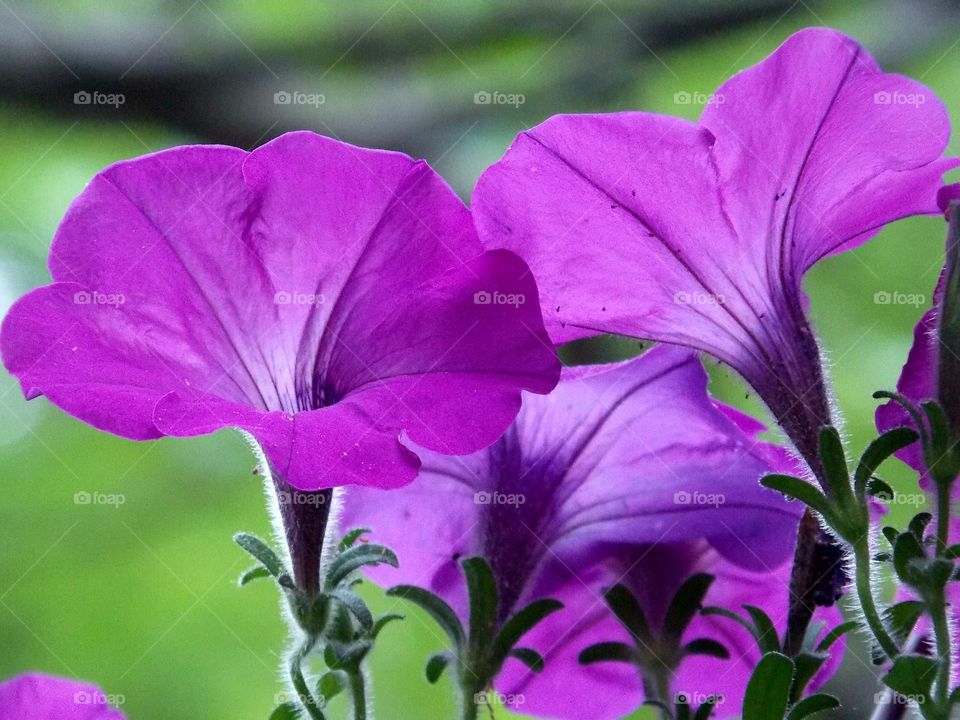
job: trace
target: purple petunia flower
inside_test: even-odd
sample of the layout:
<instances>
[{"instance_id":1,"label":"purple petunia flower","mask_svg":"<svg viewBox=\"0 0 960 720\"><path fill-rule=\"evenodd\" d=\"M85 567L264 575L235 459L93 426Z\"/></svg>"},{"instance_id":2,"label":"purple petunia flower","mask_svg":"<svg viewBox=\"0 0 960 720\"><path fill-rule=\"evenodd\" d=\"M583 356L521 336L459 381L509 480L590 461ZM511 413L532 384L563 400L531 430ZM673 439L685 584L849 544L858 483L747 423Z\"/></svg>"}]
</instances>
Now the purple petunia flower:
<instances>
[{"instance_id":1,"label":"purple petunia flower","mask_svg":"<svg viewBox=\"0 0 960 720\"><path fill-rule=\"evenodd\" d=\"M109 698L97 687L77 681L35 673L15 677L0 684L0 720L124 720L125 716L109 704Z\"/></svg>"},{"instance_id":2,"label":"purple petunia flower","mask_svg":"<svg viewBox=\"0 0 960 720\"><path fill-rule=\"evenodd\" d=\"M54 284L32 291L14 305L2 326L3 361L30 398L43 394L67 412L103 430L136 440L205 434L226 426L241 428L256 438L275 472L295 488L309 491L351 483L396 487L415 478L419 460L399 442L401 434L440 453L469 453L492 442L517 414L521 389L547 393L560 372L539 317L536 288L523 262L507 251L482 253L467 208L426 164L397 153L361 149L302 131L285 135L252 152L221 146L180 147L111 166L96 176L73 204L56 233L49 258ZM482 301L510 297L513 305Z\"/></svg>"},{"instance_id":3,"label":"purple petunia flower","mask_svg":"<svg viewBox=\"0 0 960 720\"><path fill-rule=\"evenodd\" d=\"M784 583L801 508L760 487L758 478L773 468L796 469L786 452L753 439L763 426L736 411L713 403L706 393L706 375L693 352L665 346L623 363L565 369L560 385L548 397L527 397L516 423L492 446L462 459L421 451L424 469L415 483L394 493L386 505L375 491L357 487L348 492L344 505L343 527L371 527L373 537L397 549L401 569L370 572L378 580L426 585L464 614L467 599L458 559L478 554L488 559L498 583L502 619L537 597L554 596L566 605L523 640L546 656L546 672L536 678L510 660L497 684L504 691L525 696L521 711L560 717L582 717L583 702L590 702L590 717L613 718L638 706L642 695L635 672L608 666L577 667L576 655L594 640L619 639L623 633L600 598L601 586L629 582L656 619L678 584L697 571L715 572L720 576L706 602L741 603L746 596L777 613L788 597ZM708 677L682 672L676 689L741 693L755 656L745 632L727 620L697 619L695 631L734 643L732 663L712 660L711 676L724 682L712 689ZM702 673L706 660L690 663Z\"/></svg>"},{"instance_id":4,"label":"purple petunia flower","mask_svg":"<svg viewBox=\"0 0 960 720\"><path fill-rule=\"evenodd\" d=\"M250 433L262 449L274 483L299 585L314 590L333 486L357 483L392 489L415 478L420 460L400 442L402 435L441 453L466 454L492 443L517 415L521 389L548 393L559 377L559 364L542 324L536 287L525 263L508 251L483 252L467 209L427 164L397 153L362 149L302 131L283 136L250 153L222 146L180 147L111 166L97 175L72 205L54 237L49 262L54 283L21 297L5 318L0 339L4 363L30 399L42 394L61 409L103 430L136 440L205 434L229 426ZM321 492L309 502L283 502L299 491Z\"/></svg>"},{"instance_id":5,"label":"purple petunia flower","mask_svg":"<svg viewBox=\"0 0 960 720\"><path fill-rule=\"evenodd\" d=\"M831 420L819 349L806 318L802 275L822 257L858 246L890 222L909 215L937 212L936 197L943 173L959 162L941 158L950 133L946 108L929 89L905 77L884 73L856 41L829 29L808 29L794 35L766 60L726 81L716 92L697 123L639 112L555 117L519 136L502 160L486 171L475 191L473 204L482 241L489 247L513 248L527 260L540 283L541 299L552 337L563 341L604 331L703 349L736 369L757 391L805 459L817 471L818 428Z\"/></svg>"}]
</instances>

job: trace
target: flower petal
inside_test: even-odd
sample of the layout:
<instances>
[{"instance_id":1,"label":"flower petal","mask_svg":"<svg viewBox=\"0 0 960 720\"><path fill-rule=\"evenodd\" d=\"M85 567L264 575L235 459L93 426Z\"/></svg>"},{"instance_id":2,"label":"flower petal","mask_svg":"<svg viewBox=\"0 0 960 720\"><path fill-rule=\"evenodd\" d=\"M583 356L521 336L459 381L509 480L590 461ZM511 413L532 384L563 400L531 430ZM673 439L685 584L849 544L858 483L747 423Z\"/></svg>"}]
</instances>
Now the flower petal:
<instances>
[{"instance_id":1,"label":"flower petal","mask_svg":"<svg viewBox=\"0 0 960 720\"><path fill-rule=\"evenodd\" d=\"M290 470L286 481L305 490L358 481L389 488L410 481L417 470L413 456L398 442L402 433L439 452L468 453L491 443L517 414L521 389L546 393L556 382L560 367L540 318L537 288L526 265L509 251L482 252L467 208L426 164L396 153L360 149L309 133L292 133L249 153L226 147L182 147L111 166L98 175L74 203L57 232L49 260L55 284L35 290L15 305L3 323L3 360L30 398L43 393L66 411L98 427L133 439L152 439L164 434L192 435L235 424L262 438L272 465Z\"/></svg>"},{"instance_id":2,"label":"flower petal","mask_svg":"<svg viewBox=\"0 0 960 720\"><path fill-rule=\"evenodd\" d=\"M0 684L0 720L124 720L124 715L108 703L108 697L96 686L72 680L35 673L30 673L15 677Z\"/></svg>"}]
</instances>

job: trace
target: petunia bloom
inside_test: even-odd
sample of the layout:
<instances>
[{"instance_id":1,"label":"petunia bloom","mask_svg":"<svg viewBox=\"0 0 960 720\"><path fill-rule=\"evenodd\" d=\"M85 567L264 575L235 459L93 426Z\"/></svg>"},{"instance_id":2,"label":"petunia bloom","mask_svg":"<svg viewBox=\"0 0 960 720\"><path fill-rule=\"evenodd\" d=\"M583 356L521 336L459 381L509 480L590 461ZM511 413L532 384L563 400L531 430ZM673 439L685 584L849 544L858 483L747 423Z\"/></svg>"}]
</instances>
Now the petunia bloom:
<instances>
[{"instance_id":1,"label":"petunia bloom","mask_svg":"<svg viewBox=\"0 0 960 720\"><path fill-rule=\"evenodd\" d=\"M402 436L441 453L465 454L490 444L510 424L520 406L520 391L547 392L555 385L560 368L542 324L536 287L526 265L510 251L483 252L467 208L427 164L398 153L358 148L307 132L289 133L251 152L223 146L184 146L116 164L98 174L70 207L53 240L49 261L53 284L32 291L15 304L4 321L1 340L3 361L30 399L42 394L58 407L93 426L135 440L206 434L230 426L255 437L282 489L314 492L345 484L397 487L415 478L420 462L401 442ZM291 510L287 532L300 533L299 520Z\"/></svg>"},{"instance_id":2,"label":"petunia bloom","mask_svg":"<svg viewBox=\"0 0 960 720\"><path fill-rule=\"evenodd\" d=\"M890 222L911 215L937 212L936 197L943 173L959 163L941 157L949 137L949 115L932 91L911 79L883 72L858 43L838 32L819 28L799 31L763 62L732 77L713 94L698 123L640 112L557 116L520 135L503 159L485 172L474 193L473 205L481 238L487 246L513 249L526 259L540 283L541 301L552 337L568 340L602 331L684 345L706 351L733 367L753 386L816 473L818 428L832 421L819 349L807 318L801 278L820 258L859 246Z\"/></svg>"},{"instance_id":3,"label":"petunia bloom","mask_svg":"<svg viewBox=\"0 0 960 720\"><path fill-rule=\"evenodd\" d=\"M0 684L0 720L124 720L125 716L110 704L111 699L95 686L72 680L35 673L29 673L12 678Z\"/></svg>"},{"instance_id":4,"label":"petunia bloom","mask_svg":"<svg viewBox=\"0 0 960 720\"><path fill-rule=\"evenodd\" d=\"M541 652L548 662L544 674L535 678L509 660L497 685L504 691L524 696L521 712L581 718L584 698L590 698L590 717L613 718L636 707L643 696L635 672L616 667L577 667L576 654L596 639L615 639L621 636L600 597L601 586L632 578L654 617L688 572L716 572L720 577L707 601L726 602L748 588L753 602L763 604L774 596L774 610L787 599L784 581L801 507L758 485L762 473L795 465L783 450L754 440L762 426L736 411L714 404L706 393L706 374L693 352L664 345L625 363L565 369L559 386L547 397L526 397L518 419L494 445L464 458L446 457L420 449L424 468L415 483L391 494L389 504L368 488L349 489L344 504L343 527L368 526L374 538L398 550L400 570L370 571L376 580L426 585L465 614L466 596L458 559L474 555L485 556L494 571L501 602L499 616L504 619L532 599L553 596L567 606L545 622L552 630L536 630L522 642ZM746 633L722 620L711 634L735 642L734 663L710 665L712 677L729 679L722 689L735 694L734 685L742 685L754 659ZM675 689L714 691L683 668ZM610 630L614 638L596 638L593 627Z\"/></svg>"}]
</instances>

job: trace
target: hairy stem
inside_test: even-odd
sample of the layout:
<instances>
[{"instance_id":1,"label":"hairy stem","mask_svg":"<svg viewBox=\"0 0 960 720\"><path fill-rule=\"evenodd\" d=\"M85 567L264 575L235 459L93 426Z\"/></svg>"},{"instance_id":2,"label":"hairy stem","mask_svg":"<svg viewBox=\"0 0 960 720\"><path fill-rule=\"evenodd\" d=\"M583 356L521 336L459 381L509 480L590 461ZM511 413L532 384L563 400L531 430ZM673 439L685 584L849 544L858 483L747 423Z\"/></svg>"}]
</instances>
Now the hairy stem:
<instances>
[{"instance_id":1,"label":"hairy stem","mask_svg":"<svg viewBox=\"0 0 960 720\"><path fill-rule=\"evenodd\" d=\"M314 636L307 636L303 643L292 655L289 662L289 669L291 682L297 694L301 704L306 710L312 720L326 720L315 698L311 692L304 676L302 666L304 661L312 651L318 639Z\"/></svg>"},{"instance_id":2,"label":"hairy stem","mask_svg":"<svg viewBox=\"0 0 960 720\"><path fill-rule=\"evenodd\" d=\"M893 660L900 654L899 648L892 638L883 622L874 597L871 581L871 553L868 539L865 535L853 546L856 571L856 591L864 617L870 630L888 659Z\"/></svg>"},{"instance_id":3,"label":"hairy stem","mask_svg":"<svg viewBox=\"0 0 960 720\"><path fill-rule=\"evenodd\" d=\"M936 685L936 695L938 707L946 708L950 690L950 684L952 672L952 652L951 639L945 604L942 591L939 598L933 603L928 602L934 633L937 656L939 666L938 677Z\"/></svg>"},{"instance_id":4,"label":"hairy stem","mask_svg":"<svg viewBox=\"0 0 960 720\"><path fill-rule=\"evenodd\" d=\"M361 669L358 668L348 672L354 715L354 720L367 720L366 681L364 674Z\"/></svg>"},{"instance_id":5,"label":"hairy stem","mask_svg":"<svg viewBox=\"0 0 960 720\"><path fill-rule=\"evenodd\" d=\"M951 483L941 483L937 484L937 551L939 555L948 547L949 535L950 509L951 499Z\"/></svg>"},{"instance_id":6,"label":"hairy stem","mask_svg":"<svg viewBox=\"0 0 960 720\"><path fill-rule=\"evenodd\" d=\"M657 706L656 713L661 720L670 720L672 715L666 708L672 707L671 687L669 671L665 672L643 667L641 671L645 700L649 702L656 702L662 704Z\"/></svg>"}]
</instances>

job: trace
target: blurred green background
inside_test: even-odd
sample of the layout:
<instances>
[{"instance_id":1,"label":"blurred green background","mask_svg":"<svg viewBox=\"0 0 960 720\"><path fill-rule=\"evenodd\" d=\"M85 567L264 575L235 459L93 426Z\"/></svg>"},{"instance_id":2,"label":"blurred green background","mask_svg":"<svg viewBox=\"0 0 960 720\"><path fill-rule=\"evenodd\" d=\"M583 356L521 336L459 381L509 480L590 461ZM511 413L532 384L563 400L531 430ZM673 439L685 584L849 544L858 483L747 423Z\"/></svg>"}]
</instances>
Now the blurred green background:
<instances>
[{"instance_id":1,"label":"blurred green background","mask_svg":"<svg viewBox=\"0 0 960 720\"><path fill-rule=\"evenodd\" d=\"M398 149L428 159L466 199L482 168L499 158L515 134L555 113L639 108L696 118L705 97L730 73L761 59L798 28L826 24L854 34L889 68L917 77L932 87L955 113L960 110L960 9L954 1L838 2L599 0L594 2L371 0L359 3L229 0L111 2L0 0L0 312L24 291L49 281L44 262L52 233L68 204L95 172L114 161L182 143L211 142L253 147L289 129L305 128L360 144ZM25 403L13 379L0 377L0 678L31 669L93 680L121 699L130 719L267 718L280 689L277 667L285 636L275 590L265 583L238 590L235 577L249 564L230 538L236 530L270 533L259 481L250 473L254 460L238 434L140 444L102 434L53 409L44 399ZM816 325L822 336L846 430L854 448L871 439L874 389L894 386L921 307L875 302L876 293L918 293L927 302L941 263L944 224L938 217L901 221L862 249L822 263L807 280ZM373 659L373 693L380 720L441 719L454 714L446 680L433 688L423 681L423 660L443 644L423 616L405 609L410 619L387 629ZM834 687L847 704L846 718L866 718L872 710L875 688L863 648L853 648ZM732 402L761 413L738 380L715 370L715 392ZM75 103L77 91L124 94L122 106ZM487 91L519 96L514 104L482 104L474 96ZM595 343L591 350L609 354L637 351L634 343ZM77 504L76 493L116 495L115 504ZM909 474L899 467L886 473L905 492L915 492ZM303 93L304 103L276 104L277 92ZM375 588L366 592L381 611L390 605Z\"/></svg>"}]
</instances>

